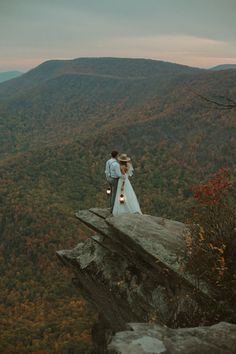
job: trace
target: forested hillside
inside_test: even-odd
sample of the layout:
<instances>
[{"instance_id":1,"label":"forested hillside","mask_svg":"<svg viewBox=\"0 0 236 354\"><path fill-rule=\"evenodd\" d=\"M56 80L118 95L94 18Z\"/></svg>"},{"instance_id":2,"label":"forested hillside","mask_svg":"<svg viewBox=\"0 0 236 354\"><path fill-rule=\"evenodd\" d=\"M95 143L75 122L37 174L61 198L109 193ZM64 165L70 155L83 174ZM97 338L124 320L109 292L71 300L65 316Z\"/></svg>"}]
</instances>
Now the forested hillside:
<instances>
[{"instance_id":1,"label":"forested hillside","mask_svg":"<svg viewBox=\"0 0 236 354\"><path fill-rule=\"evenodd\" d=\"M186 74L194 75L203 71L185 66L148 60L112 59L80 59L72 61L51 61L43 64L27 73L20 78L0 85L0 138L3 143L0 148L0 156L12 152L25 151L40 144L57 144L63 140L71 141L81 135L89 135L91 128L102 128L107 124L119 122L124 115L126 120L127 114L131 116L136 114L136 109L140 110L147 101L154 98L160 100L161 107L168 94L190 78Z\"/></svg>"},{"instance_id":2,"label":"forested hillside","mask_svg":"<svg viewBox=\"0 0 236 354\"><path fill-rule=\"evenodd\" d=\"M55 258L55 250L74 246L80 239L88 236L85 230L74 218L74 210L81 208L107 206L104 176L104 164L112 148L127 153L132 157L135 170L133 181L143 212L184 221L188 219L193 202L191 188L222 167L228 168L235 177L236 145L236 128L235 109L225 110L200 98L196 93L217 99L221 96L236 98L236 70L213 72L157 61L104 58L46 62L19 78L0 85L0 180L0 216L1 224L0 231L1 315L0 351L10 353L42 353L46 350L51 353L69 353L70 348L86 351L89 340L89 328L94 315L71 288L68 274L63 274Z\"/></svg>"}]
</instances>

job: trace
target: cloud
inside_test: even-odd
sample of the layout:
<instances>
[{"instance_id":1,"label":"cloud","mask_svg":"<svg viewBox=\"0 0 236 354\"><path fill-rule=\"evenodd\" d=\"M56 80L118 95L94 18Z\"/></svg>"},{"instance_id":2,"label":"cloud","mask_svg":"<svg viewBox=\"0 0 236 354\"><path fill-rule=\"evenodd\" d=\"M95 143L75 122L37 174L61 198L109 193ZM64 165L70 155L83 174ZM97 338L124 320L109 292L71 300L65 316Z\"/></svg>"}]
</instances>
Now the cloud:
<instances>
[{"instance_id":1,"label":"cloud","mask_svg":"<svg viewBox=\"0 0 236 354\"><path fill-rule=\"evenodd\" d=\"M142 57L181 62L191 65L208 66L211 57L212 62L219 57L220 63L229 61L236 62L236 31L235 20L236 4L235 0L197 0L95 0L59 0L55 1L41 0L1 0L0 9L0 45L1 49L0 70L21 69L30 69L29 62L33 66L45 60L52 58L71 58L83 56L123 56ZM19 58L18 66L13 67Z\"/></svg>"},{"instance_id":2,"label":"cloud","mask_svg":"<svg viewBox=\"0 0 236 354\"><path fill-rule=\"evenodd\" d=\"M181 63L189 65L205 67L221 63L236 63L236 48L227 42L198 37L182 35L160 35L160 36L123 37L113 39L112 42L108 41L103 43L103 49L113 47L113 52L118 56L140 57L149 58Z\"/></svg>"},{"instance_id":3,"label":"cloud","mask_svg":"<svg viewBox=\"0 0 236 354\"><path fill-rule=\"evenodd\" d=\"M19 48L9 48L8 53L8 58L2 58L2 67L7 66L11 69L16 67L24 70L37 65L46 60L53 59L68 59L80 57L105 56L121 57L144 58L148 58L173 62L192 66L209 67L222 63L236 63L236 48L232 46L227 42L198 37L182 35L162 35L158 36L152 36L130 37L122 36L103 38L98 39L92 44L89 42L80 46L79 40L76 46L71 47L57 44L53 46L48 45L43 47L39 46L31 50L27 46ZM16 66L17 60L20 65Z\"/></svg>"}]
</instances>

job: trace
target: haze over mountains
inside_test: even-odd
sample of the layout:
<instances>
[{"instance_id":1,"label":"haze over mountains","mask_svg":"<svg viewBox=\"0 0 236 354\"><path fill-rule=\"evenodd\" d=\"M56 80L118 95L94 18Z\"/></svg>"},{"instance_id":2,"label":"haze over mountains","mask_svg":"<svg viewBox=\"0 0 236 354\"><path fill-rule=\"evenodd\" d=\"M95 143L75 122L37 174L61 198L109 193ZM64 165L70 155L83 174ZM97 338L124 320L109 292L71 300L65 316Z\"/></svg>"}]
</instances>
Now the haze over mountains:
<instances>
[{"instance_id":1,"label":"haze over mountains","mask_svg":"<svg viewBox=\"0 0 236 354\"><path fill-rule=\"evenodd\" d=\"M218 70L216 71L223 70L236 69L236 64L220 64L222 65L218 65L210 69L213 70Z\"/></svg>"},{"instance_id":2,"label":"haze over mountains","mask_svg":"<svg viewBox=\"0 0 236 354\"><path fill-rule=\"evenodd\" d=\"M55 350L54 345L58 341L58 352L63 351L66 335L71 334L71 342L78 346L78 335L81 339L79 351L85 345L87 338L85 334L89 326L88 316L84 316L86 309L81 310L76 306L75 316L64 321L64 328L57 323L75 308L71 300L74 296L68 289L65 275L61 276L54 259L55 251L75 245L80 237L86 237L83 228L75 222L73 215L76 208L107 207L104 176L104 163L113 148L131 155L135 170L133 181L143 212L184 221L189 215L193 202L191 188L220 168L227 167L235 174L236 148L236 129L235 110L223 109L202 99L198 95L219 100L223 96L236 100L236 70L212 71L152 60L104 58L83 58L66 61L50 61L42 64L18 78L0 84L0 226L0 257L3 261L0 270L4 285L0 294L2 303L7 304L2 310L5 323L1 329L0 352L6 352L11 346L20 347L21 340L33 350ZM31 336L42 339L32 345ZM12 322L9 310L16 315ZM21 334L21 339L15 335L17 329ZM22 303L28 311L22 311Z\"/></svg>"},{"instance_id":3,"label":"haze over mountains","mask_svg":"<svg viewBox=\"0 0 236 354\"><path fill-rule=\"evenodd\" d=\"M6 72L0 72L0 83L14 78L21 76L23 73L19 71L8 71Z\"/></svg>"}]
</instances>

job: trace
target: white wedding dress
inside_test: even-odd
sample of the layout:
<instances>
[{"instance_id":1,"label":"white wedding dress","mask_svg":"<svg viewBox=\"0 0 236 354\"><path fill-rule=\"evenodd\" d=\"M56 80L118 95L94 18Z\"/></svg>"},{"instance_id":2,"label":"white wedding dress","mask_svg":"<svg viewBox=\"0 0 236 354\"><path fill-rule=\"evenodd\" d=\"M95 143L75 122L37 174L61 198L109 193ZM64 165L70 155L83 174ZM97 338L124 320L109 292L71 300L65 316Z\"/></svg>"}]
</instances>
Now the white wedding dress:
<instances>
[{"instance_id":1,"label":"white wedding dress","mask_svg":"<svg viewBox=\"0 0 236 354\"><path fill-rule=\"evenodd\" d=\"M132 176L133 172L132 165L131 167L126 174L122 175L118 182L117 191L114 205L112 215L117 216L126 213L137 213L142 214L136 195L133 189L128 176ZM124 203L120 203L120 195L123 194L124 196ZM124 189L122 192L122 186L124 180Z\"/></svg>"}]
</instances>

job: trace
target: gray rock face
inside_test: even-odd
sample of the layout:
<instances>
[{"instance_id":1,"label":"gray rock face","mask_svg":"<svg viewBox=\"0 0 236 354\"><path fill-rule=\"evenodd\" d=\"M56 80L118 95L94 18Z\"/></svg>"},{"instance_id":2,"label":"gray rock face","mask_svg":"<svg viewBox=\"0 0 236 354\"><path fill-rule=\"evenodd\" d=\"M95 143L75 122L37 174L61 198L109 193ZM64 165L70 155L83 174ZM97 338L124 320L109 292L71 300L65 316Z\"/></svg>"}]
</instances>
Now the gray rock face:
<instances>
[{"instance_id":1,"label":"gray rock face","mask_svg":"<svg viewBox=\"0 0 236 354\"><path fill-rule=\"evenodd\" d=\"M71 268L75 275L74 284L79 287L84 297L95 306L100 314L100 320L93 332L94 339L98 344L95 350L96 353L104 353L108 341L112 334L117 333L112 342L109 353L119 353L116 341L122 336L133 338L132 342L140 351L119 351L123 353L161 353L167 345L156 333L160 326L152 327L151 323L174 328L178 327L197 326L201 324L212 324L217 306L210 291L205 286L197 289L190 275L182 272L182 261L184 249L183 233L186 228L184 224L174 221L147 215L125 214L118 217L111 217L109 211L105 209L91 209L89 210L79 211L76 215L78 219L95 231L94 235L71 250L58 251L57 255L63 264ZM131 322L135 323L142 322L148 323L147 328L143 323L138 329L150 328L148 333L144 331L142 337L132 337L135 333L134 328L138 324L127 325ZM152 339L149 335L151 328L155 333ZM154 346L156 351L150 351Z\"/></svg>"},{"instance_id":2,"label":"gray rock face","mask_svg":"<svg viewBox=\"0 0 236 354\"><path fill-rule=\"evenodd\" d=\"M220 354L232 354L236 353L236 325L235 325L222 322L210 327L183 328L179 329L172 329L164 327L158 325L137 323L129 324L132 330L116 333L108 347L108 354L126 354L130 353L135 354L144 354L148 353L157 354L161 353L166 354Z\"/></svg>"}]
</instances>

